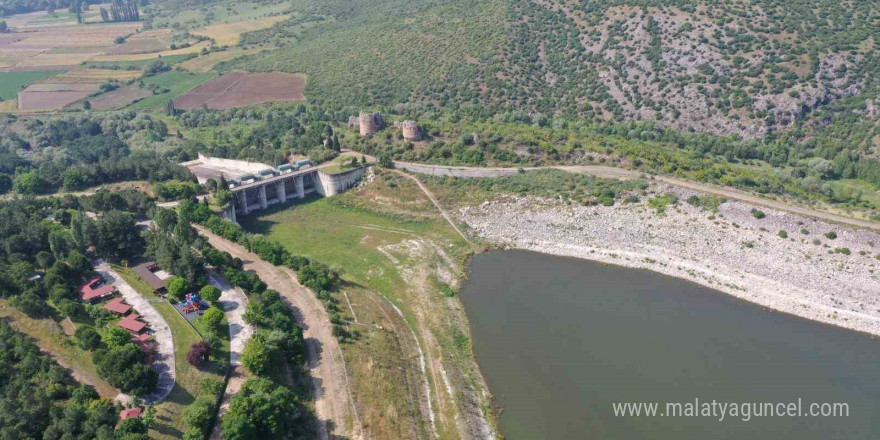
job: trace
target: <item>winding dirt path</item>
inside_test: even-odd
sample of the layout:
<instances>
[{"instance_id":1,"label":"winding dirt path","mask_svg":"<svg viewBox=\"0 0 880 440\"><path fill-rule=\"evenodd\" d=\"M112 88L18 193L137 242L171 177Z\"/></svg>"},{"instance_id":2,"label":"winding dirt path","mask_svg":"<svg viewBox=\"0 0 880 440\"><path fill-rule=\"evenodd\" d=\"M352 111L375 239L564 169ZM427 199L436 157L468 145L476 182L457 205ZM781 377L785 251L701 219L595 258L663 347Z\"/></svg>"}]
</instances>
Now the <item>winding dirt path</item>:
<instances>
[{"instance_id":1,"label":"winding dirt path","mask_svg":"<svg viewBox=\"0 0 880 440\"><path fill-rule=\"evenodd\" d=\"M430 190L417 178L413 175L402 172L396 169L395 172L414 181L431 201L456 232L467 242L471 242L468 238L456 225L451 215L447 213L447 211L443 209L441 205Z\"/></svg>"},{"instance_id":2,"label":"winding dirt path","mask_svg":"<svg viewBox=\"0 0 880 440\"><path fill-rule=\"evenodd\" d=\"M277 267L261 259L241 246L214 234L202 227L193 225L201 235L207 238L210 244L219 250L227 252L243 261L245 270L255 272L272 289L278 291L284 301L293 311L297 322L304 330L304 336L307 362L311 377L316 411L320 424L318 431L320 440L330 440L339 436L354 440L364 439L363 430L351 393L345 362L326 311L321 303L310 290L299 284L295 274L288 268Z\"/></svg>"}]
</instances>

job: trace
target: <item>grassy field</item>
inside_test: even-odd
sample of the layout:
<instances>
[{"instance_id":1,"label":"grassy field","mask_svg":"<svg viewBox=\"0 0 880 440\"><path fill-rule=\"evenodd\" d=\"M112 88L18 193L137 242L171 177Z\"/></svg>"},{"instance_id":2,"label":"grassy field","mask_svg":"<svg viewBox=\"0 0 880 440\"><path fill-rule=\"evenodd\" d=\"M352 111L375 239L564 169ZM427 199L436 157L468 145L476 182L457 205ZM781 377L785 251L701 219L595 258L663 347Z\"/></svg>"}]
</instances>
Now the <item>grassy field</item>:
<instances>
[{"instance_id":1,"label":"grassy field","mask_svg":"<svg viewBox=\"0 0 880 440\"><path fill-rule=\"evenodd\" d=\"M313 199L291 206L273 208L239 220L247 230L264 234L282 243L293 252L328 264L340 270L344 284L333 296L348 330L356 333L354 341L342 344L361 418L374 438L413 438L432 435L424 413L419 414L419 400L424 390L423 380L427 380L432 390L431 398L440 438L458 438L456 417L461 417L456 405L465 400L460 395L472 393L480 381L471 353L456 349L455 338L469 333L461 308L456 299L444 294L444 282L456 283L470 248L439 215L433 205L411 180L385 172L365 188L329 198ZM425 355L426 374L422 376L419 352ZM455 397L447 391L443 381L449 381Z\"/></svg>"},{"instance_id":2,"label":"grassy field","mask_svg":"<svg viewBox=\"0 0 880 440\"><path fill-rule=\"evenodd\" d=\"M268 2L237 2L227 1L189 9L178 9L176 3L171 1L162 3L161 8L157 5L157 11L154 21L154 27L170 27L176 25L187 29L191 29L217 23L229 23L260 18L270 14L278 14L286 12L291 7L288 2L280 1L273 4Z\"/></svg>"},{"instance_id":3,"label":"grassy field","mask_svg":"<svg viewBox=\"0 0 880 440\"><path fill-rule=\"evenodd\" d=\"M166 102L215 77L214 73L195 74L191 73L174 71L147 78L143 80L145 86L153 85L169 89L168 93L163 93L146 98L130 105L126 109L138 110L151 109L163 106Z\"/></svg>"},{"instance_id":4,"label":"grassy field","mask_svg":"<svg viewBox=\"0 0 880 440\"><path fill-rule=\"evenodd\" d=\"M225 346L225 350L212 356L212 361L204 367L197 368L189 364L186 358L191 345L202 340L202 336L165 300L153 294L149 286L128 268L117 266L113 266L120 276L142 295L150 300L153 305L170 326L174 339L176 374L176 385L165 400L156 405L157 412L155 425L150 432L150 437L154 439L180 439L185 431L185 426L181 418L182 412L186 406L190 405L200 393L200 382L205 379L223 380L229 356L229 346L228 333L222 335ZM225 359L223 363L213 359Z\"/></svg>"},{"instance_id":5,"label":"grassy field","mask_svg":"<svg viewBox=\"0 0 880 440\"><path fill-rule=\"evenodd\" d=\"M0 99L5 100L13 100L17 99L18 93L23 86L42 80L59 73L59 71L51 71L15 72L0 72Z\"/></svg>"},{"instance_id":6,"label":"grassy field","mask_svg":"<svg viewBox=\"0 0 880 440\"><path fill-rule=\"evenodd\" d=\"M102 397L112 399L120 392L105 381L100 379L95 365L92 361L91 353L78 347L72 338L66 336L60 325L50 318L40 319L33 319L15 309L6 300L0 300L0 319L8 319L15 328L31 337L41 349L51 354L54 359L61 364L76 371L77 380L86 380L92 384Z\"/></svg>"},{"instance_id":7,"label":"grassy field","mask_svg":"<svg viewBox=\"0 0 880 440\"><path fill-rule=\"evenodd\" d=\"M226 23L215 24L199 29L191 30L192 35L199 35L214 39L218 45L233 46L238 44L241 34L270 27L276 23L288 19L290 15L278 15L249 20Z\"/></svg>"}]
</instances>

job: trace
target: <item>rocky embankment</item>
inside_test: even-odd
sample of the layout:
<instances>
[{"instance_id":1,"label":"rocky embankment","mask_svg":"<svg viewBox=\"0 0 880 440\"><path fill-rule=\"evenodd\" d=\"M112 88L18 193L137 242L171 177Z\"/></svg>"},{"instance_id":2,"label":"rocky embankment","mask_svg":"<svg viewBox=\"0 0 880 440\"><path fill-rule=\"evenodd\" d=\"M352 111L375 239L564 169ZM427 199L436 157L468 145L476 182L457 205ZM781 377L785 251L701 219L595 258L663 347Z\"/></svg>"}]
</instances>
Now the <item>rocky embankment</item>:
<instances>
[{"instance_id":1,"label":"rocky embankment","mask_svg":"<svg viewBox=\"0 0 880 440\"><path fill-rule=\"evenodd\" d=\"M607 207L570 206L559 201L526 197L508 197L461 209L460 218L482 239L501 245L646 269L690 280L772 309L827 323L880 336L880 259L880 233L852 229L779 211L761 208L767 217L756 218L751 205L730 201L720 204L716 211L691 205L684 200L696 193L674 187L658 186L655 192L676 194L680 200L661 213L649 206L648 197L643 196L639 202Z\"/></svg>"}]
</instances>

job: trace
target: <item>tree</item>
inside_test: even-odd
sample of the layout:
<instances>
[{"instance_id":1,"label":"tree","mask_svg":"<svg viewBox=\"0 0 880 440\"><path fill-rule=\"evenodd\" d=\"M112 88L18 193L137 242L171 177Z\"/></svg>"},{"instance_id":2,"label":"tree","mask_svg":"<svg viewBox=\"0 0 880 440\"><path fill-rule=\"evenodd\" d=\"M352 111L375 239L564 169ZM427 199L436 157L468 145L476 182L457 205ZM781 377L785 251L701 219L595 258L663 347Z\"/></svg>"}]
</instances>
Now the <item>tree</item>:
<instances>
[{"instance_id":1,"label":"tree","mask_svg":"<svg viewBox=\"0 0 880 440\"><path fill-rule=\"evenodd\" d=\"M99 254L117 258L130 258L141 254L144 246L144 242L139 230L133 218L129 213L114 210L107 213L98 223L98 227L99 235L96 250Z\"/></svg>"},{"instance_id":2,"label":"tree","mask_svg":"<svg viewBox=\"0 0 880 440\"><path fill-rule=\"evenodd\" d=\"M205 312L201 318L202 322L204 323L211 333L218 335L223 326L224 313L215 307L211 307Z\"/></svg>"},{"instance_id":3,"label":"tree","mask_svg":"<svg viewBox=\"0 0 880 440\"><path fill-rule=\"evenodd\" d=\"M199 294L201 298L212 303L218 301L221 295L221 291L216 287L209 285L205 285L200 289Z\"/></svg>"},{"instance_id":4,"label":"tree","mask_svg":"<svg viewBox=\"0 0 880 440\"><path fill-rule=\"evenodd\" d=\"M17 174L13 180L13 189L20 194L34 194L42 192L48 189L49 184L38 171L32 170L21 174Z\"/></svg>"},{"instance_id":5,"label":"tree","mask_svg":"<svg viewBox=\"0 0 880 440\"><path fill-rule=\"evenodd\" d=\"M92 108L91 104L89 100L84 100L83 103L83 109L85 110L89 110Z\"/></svg>"},{"instance_id":6,"label":"tree","mask_svg":"<svg viewBox=\"0 0 880 440\"><path fill-rule=\"evenodd\" d=\"M2 21L0 21L0 33L4 33L8 32L8 26L6 21L4 20Z\"/></svg>"},{"instance_id":7,"label":"tree","mask_svg":"<svg viewBox=\"0 0 880 440\"><path fill-rule=\"evenodd\" d=\"M72 318L76 318L85 315L85 310L81 302L77 301L73 301L69 299L63 299L58 305L59 310L66 316Z\"/></svg>"},{"instance_id":8,"label":"tree","mask_svg":"<svg viewBox=\"0 0 880 440\"><path fill-rule=\"evenodd\" d=\"M204 341L199 341L194 343L193 343L187 355L187 360L191 365L196 366L208 361L211 353L211 349L208 343Z\"/></svg>"},{"instance_id":9,"label":"tree","mask_svg":"<svg viewBox=\"0 0 880 440\"><path fill-rule=\"evenodd\" d=\"M80 348L91 351L101 346L101 336L93 327L87 326L82 326L76 330L75 335Z\"/></svg>"},{"instance_id":10,"label":"tree","mask_svg":"<svg viewBox=\"0 0 880 440\"><path fill-rule=\"evenodd\" d=\"M53 254L49 252L45 251L41 251L36 254L36 259L38 264L42 269L46 270L50 268L55 262L55 258Z\"/></svg>"},{"instance_id":11,"label":"tree","mask_svg":"<svg viewBox=\"0 0 880 440\"><path fill-rule=\"evenodd\" d=\"M248 341L242 355L242 364L252 373L259 376L267 374L272 369L272 354L263 339L255 336Z\"/></svg>"},{"instance_id":12,"label":"tree","mask_svg":"<svg viewBox=\"0 0 880 440\"><path fill-rule=\"evenodd\" d=\"M110 384L119 388L123 391L132 393L139 396L146 395L154 390L158 381L158 373L146 364L142 363L143 355L140 349L131 343L120 346L97 350L94 354L94 360L99 374L106 379Z\"/></svg>"},{"instance_id":13,"label":"tree","mask_svg":"<svg viewBox=\"0 0 880 440\"><path fill-rule=\"evenodd\" d=\"M202 439L206 437L211 427L211 423L215 410L215 406L214 401L211 396L200 396L190 405L184 410L183 419L186 424L189 428L184 438ZM190 430L194 432L191 435Z\"/></svg>"},{"instance_id":14,"label":"tree","mask_svg":"<svg viewBox=\"0 0 880 440\"><path fill-rule=\"evenodd\" d=\"M113 326L109 330L105 335L103 339L104 344L111 348L125 345L130 343L131 339L131 334L127 331L119 327Z\"/></svg>"},{"instance_id":15,"label":"tree","mask_svg":"<svg viewBox=\"0 0 880 440\"><path fill-rule=\"evenodd\" d=\"M116 432L117 437L122 436L126 436L132 434L147 434L147 427L141 419L137 418L130 418L121 421L117 427Z\"/></svg>"},{"instance_id":16,"label":"tree","mask_svg":"<svg viewBox=\"0 0 880 440\"><path fill-rule=\"evenodd\" d=\"M166 289L171 297L178 301L183 300L186 294L189 290L189 285L186 280L180 277L176 276L171 278L166 281Z\"/></svg>"},{"instance_id":17,"label":"tree","mask_svg":"<svg viewBox=\"0 0 880 440\"><path fill-rule=\"evenodd\" d=\"M225 440L247 440L293 438L297 437L295 426L299 412L297 398L289 389L276 385L269 380L261 378L247 380L243 385L239 393L232 398L228 412L222 421L222 435Z\"/></svg>"}]
</instances>

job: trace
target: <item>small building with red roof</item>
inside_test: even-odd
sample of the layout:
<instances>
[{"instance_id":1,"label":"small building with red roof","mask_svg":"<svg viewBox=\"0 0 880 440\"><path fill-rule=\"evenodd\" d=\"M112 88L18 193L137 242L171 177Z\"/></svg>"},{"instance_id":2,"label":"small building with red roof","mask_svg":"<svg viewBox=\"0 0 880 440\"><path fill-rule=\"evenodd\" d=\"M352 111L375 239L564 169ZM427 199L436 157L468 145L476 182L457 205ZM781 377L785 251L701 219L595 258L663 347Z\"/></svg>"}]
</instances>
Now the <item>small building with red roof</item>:
<instances>
[{"instance_id":1,"label":"small building with red roof","mask_svg":"<svg viewBox=\"0 0 880 440\"><path fill-rule=\"evenodd\" d=\"M131 408L125 409L121 411L119 416L120 420L135 418L139 418L143 410L139 407L134 407L136 408Z\"/></svg>"},{"instance_id":2,"label":"small building with red roof","mask_svg":"<svg viewBox=\"0 0 880 440\"><path fill-rule=\"evenodd\" d=\"M79 290L82 300L91 303L96 302L115 293L115 289L114 286L104 283L104 279L99 276L90 280L82 286Z\"/></svg>"},{"instance_id":3,"label":"small building with red roof","mask_svg":"<svg viewBox=\"0 0 880 440\"><path fill-rule=\"evenodd\" d=\"M137 319L141 316L135 313L131 313L117 323L118 326L127 330L132 333L137 334L144 330L147 324Z\"/></svg>"},{"instance_id":4,"label":"small building with red roof","mask_svg":"<svg viewBox=\"0 0 880 440\"><path fill-rule=\"evenodd\" d=\"M119 297L114 299L103 306L103 309L122 315L125 315L132 307L124 302L123 298Z\"/></svg>"}]
</instances>

